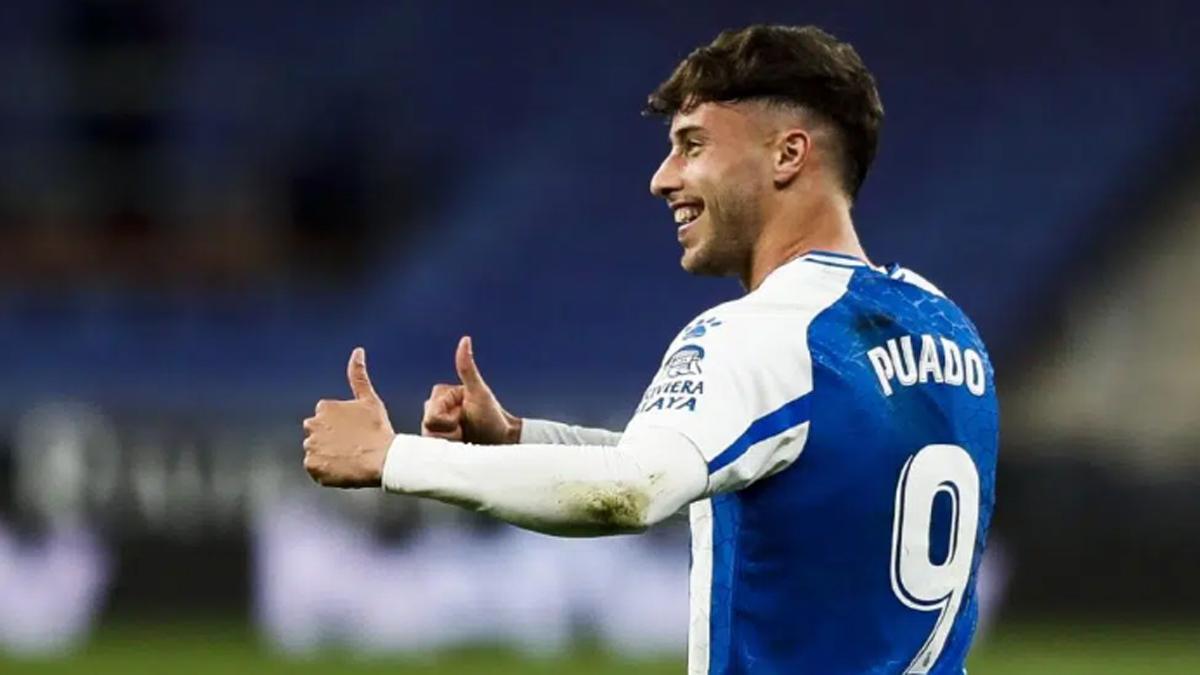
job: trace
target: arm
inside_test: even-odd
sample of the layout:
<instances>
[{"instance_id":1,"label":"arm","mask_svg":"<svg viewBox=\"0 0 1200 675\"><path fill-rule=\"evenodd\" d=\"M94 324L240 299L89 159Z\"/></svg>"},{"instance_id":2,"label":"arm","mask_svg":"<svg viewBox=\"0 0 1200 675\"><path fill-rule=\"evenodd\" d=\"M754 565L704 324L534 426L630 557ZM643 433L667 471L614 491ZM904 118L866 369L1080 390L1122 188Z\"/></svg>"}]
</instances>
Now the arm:
<instances>
[{"instance_id":1,"label":"arm","mask_svg":"<svg viewBox=\"0 0 1200 675\"><path fill-rule=\"evenodd\" d=\"M354 350L347 370L354 400L318 402L316 416L305 420L305 469L322 485L341 487L384 487L391 491L441 500L481 511L523 527L556 534L591 535L636 532L662 520L695 499L742 488L784 469L797 459L807 440L812 388L811 363L806 341L790 339L793 321L781 323L772 315L725 316L724 328L698 345L683 335L672 344L624 435L615 446L591 445L512 444L485 448L444 439L394 434L383 403L370 385L362 349Z\"/></svg>"},{"instance_id":2,"label":"arm","mask_svg":"<svg viewBox=\"0 0 1200 675\"><path fill-rule=\"evenodd\" d=\"M540 419L527 418L522 420L519 443L525 444L573 445L588 446L616 446L621 442L622 434L604 429L578 426Z\"/></svg>"},{"instance_id":3,"label":"arm","mask_svg":"<svg viewBox=\"0 0 1200 675\"><path fill-rule=\"evenodd\" d=\"M706 491L708 474L704 459L683 433L647 426L632 434L626 434L616 446L526 444L485 447L437 438L395 434L384 405L369 381L363 349L354 349L347 369L353 398L347 401L320 400L314 416L304 420L305 469L319 484L337 487L384 487L390 491L432 498L484 512L523 527L560 535L589 536L637 532L668 517Z\"/></svg>"},{"instance_id":4,"label":"arm","mask_svg":"<svg viewBox=\"0 0 1200 675\"><path fill-rule=\"evenodd\" d=\"M594 536L638 532L667 518L702 495L707 485L707 470L703 458L687 438L673 430L647 429L624 437L616 446L527 444L517 446L485 447L411 435L398 435L391 444L382 473L382 486L390 492L431 498L475 510L528 529L564 536Z\"/></svg>"},{"instance_id":5,"label":"arm","mask_svg":"<svg viewBox=\"0 0 1200 675\"><path fill-rule=\"evenodd\" d=\"M520 418L505 410L484 380L474 359L472 342L468 336L460 340L455 356L455 367L460 380L459 384L435 384L424 405L421 435L481 445L530 444L615 446L620 440L621 434L606 430L576 426L545 420Z\"/></svg>"}]
</instances>

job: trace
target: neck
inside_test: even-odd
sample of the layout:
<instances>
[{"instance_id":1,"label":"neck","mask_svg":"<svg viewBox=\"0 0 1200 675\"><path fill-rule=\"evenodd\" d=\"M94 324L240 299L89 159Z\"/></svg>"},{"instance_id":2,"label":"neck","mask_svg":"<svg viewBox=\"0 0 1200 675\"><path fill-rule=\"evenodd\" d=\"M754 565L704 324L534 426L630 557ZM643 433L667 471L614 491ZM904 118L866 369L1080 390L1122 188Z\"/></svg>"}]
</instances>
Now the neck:
<instances>
[{"instance_id":1,"label":"neck","mask_svg":"<svg viewBox=\"0 0 1200 675\"><path fill-rule=\"evenodd\" d=\"M810 251L819 250L845 254L868 261L854 229L848 199L839 195L815 200L798 208L782 209L765 224L753 251L749 267L741 277L742 286L749 292L756 289L771 272L793 259Z\"/></svg>"}]
</instances>

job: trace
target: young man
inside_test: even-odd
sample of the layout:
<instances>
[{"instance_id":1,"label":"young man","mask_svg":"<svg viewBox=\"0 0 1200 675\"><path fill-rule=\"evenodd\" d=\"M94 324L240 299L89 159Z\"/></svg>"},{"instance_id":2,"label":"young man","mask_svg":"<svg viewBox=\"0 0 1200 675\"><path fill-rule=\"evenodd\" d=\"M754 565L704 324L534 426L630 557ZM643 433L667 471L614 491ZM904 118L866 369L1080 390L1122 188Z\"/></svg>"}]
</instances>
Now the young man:
<instances>
[{"instance_id":1,"label":"young man","mask_svg":"<svg viewBox=\"0 0 1200 675\"><path fill-rule=\"evenodd\" d=\"M504 410L477 370L468 337L461 341L455 358L461 384L435 386L426 404L422 436L396 435L368 379L362 349L349 359L352 401L322 401L305 425L305 467L319 483L338 487L369 486L456 503L528 528L567 536L638 532L690 504L692 539L689 673L962 673L976 618L975 578L993 505L998 428L993 373L981 340L963 312L920 276L899 266L878 267L867 261L849 214L875 152L882 109L873 79L852 47L813 27L756 26L726 33L689 55L649 99L648 111L671 118L671 150L651 181L651 190L672 208L687 272L737 276L748 293L700 315L674 339L624 434L517 418Z\"/></svg>"}]
</instances>

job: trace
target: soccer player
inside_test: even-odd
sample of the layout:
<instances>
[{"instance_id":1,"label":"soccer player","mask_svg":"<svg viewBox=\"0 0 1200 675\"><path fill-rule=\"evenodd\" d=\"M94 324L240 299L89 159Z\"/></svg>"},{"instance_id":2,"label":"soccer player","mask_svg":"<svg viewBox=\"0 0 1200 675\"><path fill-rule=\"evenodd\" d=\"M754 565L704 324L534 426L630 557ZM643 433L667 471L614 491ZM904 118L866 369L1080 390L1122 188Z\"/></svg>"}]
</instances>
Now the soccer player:
<instances>
[{"instance_id":1,"label":"soccer player","mask_svg":"<svg viewBox=\"0 0 1200 675\"><path fill-rule=\"evenodd\" d=\"M322 485L372 486L461 505L527 528L562 535L603 535L642 531L690 504L692 544L688 673L962 673L977 617L975 579L993 506L998 424L993 372L979 335L962 311L927 280L898 265L877 266L866 257L852 225L851 206L875 153L883 109L872 77L852 47L813 27L755 26L725 33L690 54L649 98L648 111L670 118L671 150L651 180L651 192L666 200L674 216L685 271L738 277L747 294L700 314L675 337L623 434L516 417L504 409L479 373L468 337L459 342L455 361L461 384L437 384L425 405L422 436L395 433L369 381L362 349L353 351L348 367L352 401L321 401L305 424L305 468Z\"/></svg>"}]
</instances>

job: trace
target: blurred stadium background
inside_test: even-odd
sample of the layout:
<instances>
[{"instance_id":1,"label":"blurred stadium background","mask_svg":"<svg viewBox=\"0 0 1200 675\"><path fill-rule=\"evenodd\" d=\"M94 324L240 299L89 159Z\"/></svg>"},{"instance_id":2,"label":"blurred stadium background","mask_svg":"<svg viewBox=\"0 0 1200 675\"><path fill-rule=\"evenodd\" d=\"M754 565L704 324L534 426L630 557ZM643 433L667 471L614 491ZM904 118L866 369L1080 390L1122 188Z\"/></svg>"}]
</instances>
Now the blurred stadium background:
<instances>
[{"instance_id":1,"label":"blurred stadium background","mask_svg":"<svg viewBox=\"0 0 1200 675\"><path fill-rule=\"evenodd\" d=\"M666 146L664 127L637 115L645 96L687 51L726 28L754 22L815 23L854 43L878 77L888 115L880 154L855 216L874 259L902 261L938 283L976 319L998 366L1004 414L999 498L984 582L988 619L970 668L975 673L1200 673L1200 110L1200 5L1182 2L832 3L541 3L207 0L5 0L0 5L0 522L0 672L205 672L682 673L686 607L686 533L681 522L639 538L565 542L488 523L452 509L378 494L317 491L300 469L300 422L317 398L344 394L343 363L352 345L364 344L397 428L414 430L429 385L450 379L456 337L472 333L483 372L514 412L620 428L670 338L695 312L739 292L732 281L691 279L679 270L671 219L646 186Z\"/></svg>"}]
</instances>

